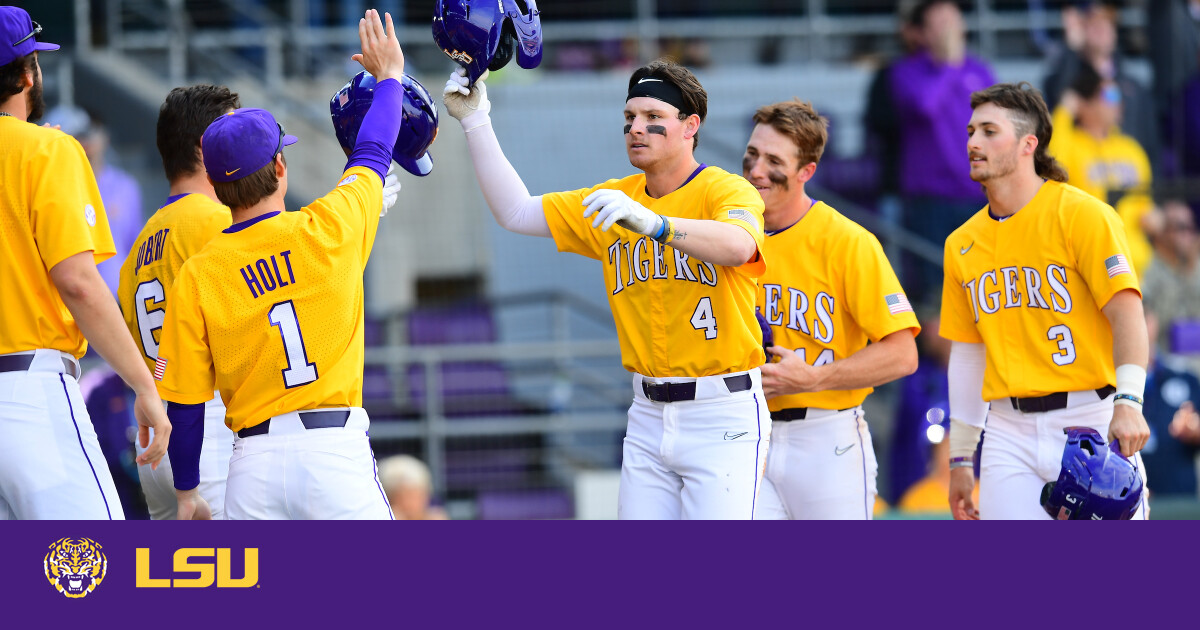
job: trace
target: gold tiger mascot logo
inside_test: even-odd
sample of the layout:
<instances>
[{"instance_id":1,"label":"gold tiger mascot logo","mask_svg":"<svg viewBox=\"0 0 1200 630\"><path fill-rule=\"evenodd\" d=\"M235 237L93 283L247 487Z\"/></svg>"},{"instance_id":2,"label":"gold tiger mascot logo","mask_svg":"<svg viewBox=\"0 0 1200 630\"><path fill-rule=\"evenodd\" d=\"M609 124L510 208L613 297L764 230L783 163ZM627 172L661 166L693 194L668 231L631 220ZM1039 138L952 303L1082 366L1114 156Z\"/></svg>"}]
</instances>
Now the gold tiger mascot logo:
<instances>
[{"instance_id":1,"label":"gold tiger mascot logo","mask_svg":"<svg viewBox=\"0 0 1200 630\"><path fill-rule=\"evenodd\" d=\"M62 538L51 545L44 561L45 575L57 591L69 598L81 598L91 593L103 580L106 574L107 560L101 550L101 545L88 538Z\"/></svg>"}]
</instances>

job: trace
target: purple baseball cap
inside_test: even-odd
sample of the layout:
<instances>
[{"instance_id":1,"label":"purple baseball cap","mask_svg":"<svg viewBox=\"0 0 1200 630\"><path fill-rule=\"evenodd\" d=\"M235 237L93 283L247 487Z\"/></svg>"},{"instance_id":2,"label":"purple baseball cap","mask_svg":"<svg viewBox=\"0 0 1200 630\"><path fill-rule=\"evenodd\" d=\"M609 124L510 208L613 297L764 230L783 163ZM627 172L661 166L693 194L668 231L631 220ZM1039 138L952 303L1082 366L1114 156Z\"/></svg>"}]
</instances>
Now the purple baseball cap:
<instances>
[{"instance_id":1,"label":"purple baseball cap","mask_svg":"<svg viewBox=\"0 0 1200 630\"><path fill-rule=\"evenodd\" d=\"M232 182L252 174L270 163L283 147L298 142L298 137L285 134L271 113L264 109L252 108L241 108L220 117L210 124L203 134L201 142L204 165L209 177L216 182Z\"/></svg>"},{"instance_id":2,"label":"purple baseball cap","mask_svg":"<svg viewBox=\"0 0 1200 630\"><path fill-rule=\"evenodd\" d=\"M36 36L41 33L42 27L31 19L27 11L18 7L10 6L0 6L0 66L6 65L35 51L50 51L60 49L59 45L55 44L37 41Z\"/></svg>"}]
</instances>

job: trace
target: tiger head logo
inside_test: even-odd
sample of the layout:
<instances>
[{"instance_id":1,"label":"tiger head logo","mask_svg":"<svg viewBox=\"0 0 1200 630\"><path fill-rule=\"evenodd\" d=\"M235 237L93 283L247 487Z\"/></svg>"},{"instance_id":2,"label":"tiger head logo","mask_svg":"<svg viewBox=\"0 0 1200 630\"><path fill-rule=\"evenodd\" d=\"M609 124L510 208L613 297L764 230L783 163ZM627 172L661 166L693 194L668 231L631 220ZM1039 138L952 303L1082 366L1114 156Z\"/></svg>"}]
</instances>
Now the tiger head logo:
<instances>
[{"instance_id":1,"label":"tiger head logo","mask_svg":"<svg viewBox=\"0 0 1200 630\"><path fill-rule=\"evenodd\" d=\"M44 560L45 575L56 590L69 598L82 598L92 592L105 578L107 567L107 559L101 551L101 545L88 538L62 538L51 544Z\"/></svg>"}]
</instances>

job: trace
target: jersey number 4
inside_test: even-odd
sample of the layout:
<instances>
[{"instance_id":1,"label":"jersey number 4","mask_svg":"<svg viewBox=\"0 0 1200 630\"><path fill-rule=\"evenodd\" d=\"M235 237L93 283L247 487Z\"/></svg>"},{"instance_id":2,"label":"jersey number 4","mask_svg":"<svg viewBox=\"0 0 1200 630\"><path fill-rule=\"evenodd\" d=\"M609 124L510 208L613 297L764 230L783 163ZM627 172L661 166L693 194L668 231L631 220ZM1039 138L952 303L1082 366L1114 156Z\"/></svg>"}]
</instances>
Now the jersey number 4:
<instances>
[{"instance_id":1,"label":"jersey number 4","mask_svg":"<svg viewBox=\"0 0 1200 630\"><path fill-rule=\"evenodd\" d=\"M316 365L308 360L307 354L293 302L289 300L274 305L269 312L269 320L272 326L278 327L284 346L288 367L282 371L285 387L291 388L307 384L317 380L318 376Z\"/></svg>"},{"instance_id":2,"label":"jersey number 4","mask_svg":"<svg viewBox=\"0 0 1200 630\"><path fill-rule=\"evenodd\" d=\"M695 330L703 330L707 341L717 338L717 324L712 309L710 297L707 296L700 299L691 317L690 322Z\"/></svg>"}]
</instances>

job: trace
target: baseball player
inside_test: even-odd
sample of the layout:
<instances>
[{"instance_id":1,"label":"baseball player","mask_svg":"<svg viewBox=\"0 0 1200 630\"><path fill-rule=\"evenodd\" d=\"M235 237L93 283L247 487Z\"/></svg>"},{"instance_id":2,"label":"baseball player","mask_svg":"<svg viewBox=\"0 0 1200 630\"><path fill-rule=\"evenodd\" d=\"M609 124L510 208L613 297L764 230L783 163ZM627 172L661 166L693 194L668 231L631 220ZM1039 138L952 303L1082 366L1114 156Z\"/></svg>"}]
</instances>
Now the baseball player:
<instances>
[{"instance_id":1,"label":"baseball player","mask_svg":"<svg viewBox=\"0 0 1200 630\"><path fill-rule=\"evenodd\" d=\"M152 379L123 326L122 318L95 264L116 254L93 173L79 142L59 130L29 124L44 112L39 51L57 50L58 45L37 41L42 28L23 9L4 5L0 9L0 251L5 261L0 268L0 395L0 519L123 519L123 511L78 385L79 363L89 341L137 395L135 406L141 444L150 447L138 457L138 463L156 466L166 451L171 429ZM154 428L154 441L148 442L150 428Z\"/></svg>"},{"instance_id":2,"label":"baseball player","mask_svg":"<svg viewBox=\"0 0 1200 630\"><path fill-rule=\"evenodd\" d=\"M1146 476L1137 453L1146 443L1150 432L1141 411L1148 356L1147 332L1137 279L1132 270L1122 223L1111 207L1067 183L1064 171L1046 151L1052 136L1051 118L1040 93L1027 83L995 85L971 95L972 116L967 127L970 176L985 187L989 204L951 234L945 244L941 335L953 342L949 364L951 484L949 498L955 519L1049 519L1038 500L1044 485L1058 478L1068 427L1091 427L1115 442ZM970 497L974 486L973 457L986 418L987 433L981 453L979 510ZM1133 517L1145 519L1144 504Z\"/></svg>"},{"instance_id":3,"label":"baseball player","mask_svg":"<svg viewBox=\"0 0 1200 630\"><path fill-rule=\"evenodd\" d=\"M759 107L743 160L743 174L764 198L766 238L763 253L771 265L759 280L757 303L777 345L767 349L779 362L765 364L760 370L773 424L771 445L756 516L766 519L871 519L876 495L876 459L861 404L874 387L913 373L918 365L915 336L921 327L876 237L829 206L808 196L804 186L815 173L827 140L827 122L809 103L795 100Z\"/></svg>"},{"instance_id":4,"label":"baseball player","mask_svg":"<svg viewBox=\"0 0 1200 630\"><path fill-rule=\"evenodd\" d=\"M378 226L383 183L400 126L404 58L389 15L385 29L376 10L368 10L358 29L363 53L353 56L380 81L341 180L332 192L296 212L283 212L289 173L281 150L298 139L286 134L267 110L241 108L215 119L202 136L203 163L219 200L231 209L233 224L184 263L170 292L156 368L160 389L179 428L171 452L179 518L187 519L206 506L197 490L204 406L216 389L225 403L227 423L236 434L225 493L225 514L227 519L390 519L393 513L377 481L375 462L366 433L370 421L361 406L364 352L363 274Z\"/></svg>"},{"instance_id":5,"label":"baseball player","mask_svg":"<svg viewBox=\"0 0 1200 630\"><path fill-rule=\"evenodd\" d=\"M687 68L660 60L636 70L630 78L624 112L624 138L630 163L642 172L584 189L533 196L503 154L490 123L490 106L482 79L471 84L462 67L452 74L443 91L446 108L463 126L479 183L498 224L515 233L553 238L560 251L577 253L601 261L625 368L632 372L633 398L624 445L618 512L621 519L751 519L771 430L758 371L764 356L754 316L755 278L762 274L762 199L743 178L697 162L692 154L707 110L707 94Z\"/></svg>"},{"instance_id":6,"label":"baseball player","mask_svg":"<svg viewBox=\"0 0 1200 630\"><path fill-rule=\"evenodd\" d=\"M127 326L149 369L154 369L168 305L166 299L183 263L231 223L230 211L218 201L204 170L200 146L201 136L211 121L241 106L238 95L221 86L197 85L172 89L160 108L157 126L157 143L166 176L170 183L169 197L147 222L120 271L118 298ZM212 519L223 519L225 483L234 438L225 426L225 407L219 396L213 395L204 405L204 440L201 452L200 493L210 507ZM156 470L140 465L138 470L151 518L157 520L175 518L176 501L170 460L168 456Z\"/></svg>"}]
</instances>

